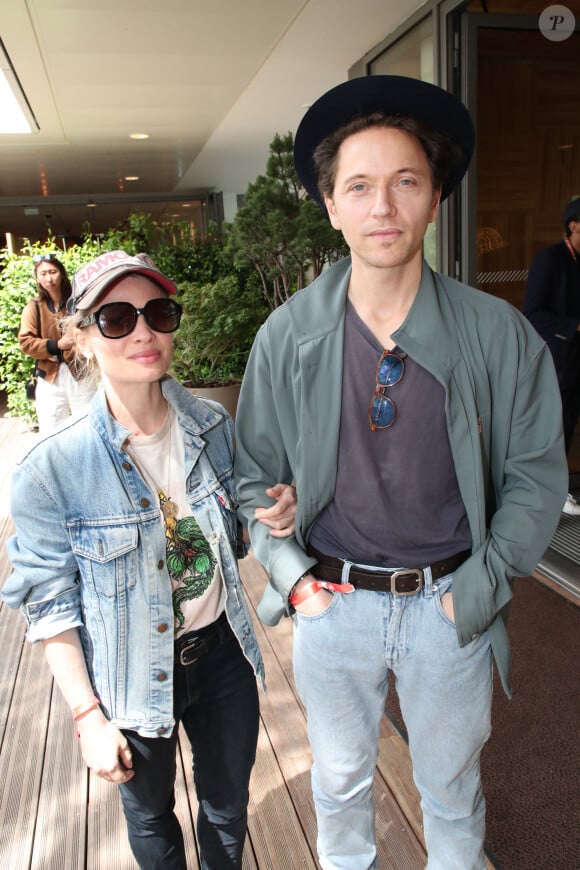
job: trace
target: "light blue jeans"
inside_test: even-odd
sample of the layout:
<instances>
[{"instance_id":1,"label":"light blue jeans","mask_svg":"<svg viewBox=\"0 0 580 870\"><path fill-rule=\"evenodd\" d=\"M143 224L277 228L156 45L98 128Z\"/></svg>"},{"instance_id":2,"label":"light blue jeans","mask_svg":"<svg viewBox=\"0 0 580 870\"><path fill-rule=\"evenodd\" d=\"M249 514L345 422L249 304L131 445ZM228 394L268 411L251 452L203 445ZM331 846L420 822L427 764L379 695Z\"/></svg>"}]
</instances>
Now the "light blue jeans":
<instances>
[{"instance_id":1,"label":"light blue jeans","mask_svg":"<svg viewBox=\"0 0 580 870\"><path fill-rule=\"evenodd\" d=\"M322 870L368 870L377 866L372 788L377 757L381 718L384 712L389 669L395 674L401 709L407 727L415 782L420 793L429 870L484 870L485 803L480 782L480 752L490 733L492 658L487 633L460 649L453 622L443 611L440 598L452 585L452 574L432 585L429 570L424 591L408 598L361 590L348 594L335 594L328 608L317 616L294 615L294 670L298 690L307 712L309 738L313 754L312 785L318 825L318 853Z\"/></svg>"}]
</instances>

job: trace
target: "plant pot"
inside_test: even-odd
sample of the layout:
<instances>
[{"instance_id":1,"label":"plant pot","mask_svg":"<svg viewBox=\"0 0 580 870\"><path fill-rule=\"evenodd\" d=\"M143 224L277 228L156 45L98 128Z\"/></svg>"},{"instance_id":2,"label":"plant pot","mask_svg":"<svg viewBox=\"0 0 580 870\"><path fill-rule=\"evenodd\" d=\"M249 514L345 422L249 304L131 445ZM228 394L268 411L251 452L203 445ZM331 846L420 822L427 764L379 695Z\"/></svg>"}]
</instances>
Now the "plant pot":
<instances>
[{"instance_id":1,"label":"plant pot","mask_svg":"<svg viewBox=\"0 0 580 870\"><path fill-rule=\"evenodd\" d=\"M218 385L210 387L187 387L190 393L201 398L207 398L218 402L224 406L234 420L241 386L241 381L224 385Z\"/></svg>"}]
</instances>

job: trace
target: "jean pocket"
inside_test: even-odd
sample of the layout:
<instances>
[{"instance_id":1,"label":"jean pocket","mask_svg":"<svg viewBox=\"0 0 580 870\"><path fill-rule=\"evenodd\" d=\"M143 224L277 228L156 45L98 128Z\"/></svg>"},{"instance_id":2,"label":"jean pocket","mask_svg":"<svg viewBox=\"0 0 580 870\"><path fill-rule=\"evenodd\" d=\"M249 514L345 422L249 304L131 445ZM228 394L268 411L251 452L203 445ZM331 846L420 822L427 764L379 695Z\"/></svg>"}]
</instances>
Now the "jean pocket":
<instances>
[{"instance_id":1,"label":"jean pocket","mask_svg":"<svg viewBox=\"0 0 580 870\"><path fill-rule=\"evenodd\" d=\"M298 618L299 620L307 622L313 622L321 619L325 617L335 608L337 601L341 596L337 593L333 593L327 607L318 613L314 614L306 614L295 611L294 616Z\"/></svg>"},{"instance_id":2,"label":"jean pocket","mask_svg":"<svg viewBox=\"0 0 580 870\"><path fill-rule=\"evenodd\" d=\"M130 523L126 521L115 525L88 525L71 528L70 534L73 551L78 563L86 593L90 591L97 596L114 600L125 597L127 589L132 589L137 583L139 560L138 545L140 532L136 523Z\"/></svg>"},{"instance_id":3,"label":"jean pocket","mask_svg":"<svg viewBox=\"0 0 580 870\"><path fill-rule=\"evenodd\" d=\"M455 622L446 612L443 607L442 600L443 596L448 593L452 593L452 584L451 579L447 580L444 577L441 583L437 583L436 588L434 591L435 606L438 614L445 624L451 627L455 630Z\"/></svg>"}]
</instances>

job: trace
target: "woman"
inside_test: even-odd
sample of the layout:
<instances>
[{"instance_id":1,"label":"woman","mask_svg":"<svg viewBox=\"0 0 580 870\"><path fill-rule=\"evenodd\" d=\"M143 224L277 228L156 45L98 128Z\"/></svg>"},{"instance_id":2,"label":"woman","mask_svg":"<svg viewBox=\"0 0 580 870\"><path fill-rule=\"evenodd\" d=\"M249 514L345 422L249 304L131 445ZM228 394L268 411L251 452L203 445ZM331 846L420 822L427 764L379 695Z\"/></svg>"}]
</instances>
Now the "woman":
<instances>
[{"instance_id":1,"label":"woman","mask_svg":"<svg viewBox=\"0 0 580 870\"><path fill-rule=\"evenodd\" d=\"M71 284L63 265L53 253L34 256L34 265L38 294L38 298L30 300L23 310L18 338L21 349L27 355L37 360L36 409L40 434L45 435L54 430L58 424L71 414L76 415L86 408L94 393L94 383L92 378L81 378L74 362L74 338L62 335L59 322L66 314L67 302L71 294Z\"/></svg>"},{"instance_id":2,"label":"woman","mask_svg":"<svg viewBox=\"0 0 580 870\"><path fill-rule=\"evenodd\" d=\"M174 300L175 286L145 254L132 257L119 251L102 255L75 273L67 331L84 359L97 364L102 384L87 414L37 444L14 471L11 508L17 534L7 543L14 570L2 593L8 606L24 608L30 642L41 640L56 680L71 709L85 761L97 775L119 784L132 850L141 868L186 868L181 829L173 812L177 723L181 722L192 744L199 809L197 832L203 868L240 868L247 821L248 782L256 751L258 720L257 675L263 680L263 665L241 587L236 555L238 525L233 477L233 425L221 405L194 397L166 374L171 361L173 338L182 310ZM269 492L274 503L263 517L275 536L292 534L295 509L294 489L280 485Z\"/></svg>"}]
</instances>

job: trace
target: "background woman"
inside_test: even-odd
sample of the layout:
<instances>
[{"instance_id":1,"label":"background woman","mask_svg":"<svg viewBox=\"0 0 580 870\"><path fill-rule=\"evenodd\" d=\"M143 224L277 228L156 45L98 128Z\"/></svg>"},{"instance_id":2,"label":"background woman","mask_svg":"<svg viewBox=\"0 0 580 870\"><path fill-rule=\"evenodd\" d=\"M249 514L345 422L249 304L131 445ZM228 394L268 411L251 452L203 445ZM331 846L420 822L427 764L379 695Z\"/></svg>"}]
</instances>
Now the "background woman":
<instances>
[{"instance_id":1,"label":"background woman","mask_svg":"<svg viewBox=\"0 0 580 870\"><path fill-rule=\"evenodd\" d=\"M217 870L241 867L247 817L248 785L255 754L258 730L257 676L263 679L263 665L241 586L236 557L238 530L233 472L233 425L219 404L194 397L166 374L182 309L173 298L176 286L143 254L132 257L120 251L104 254L74 274L69 330L85 360L95 360L103 382L87 414L37 444L19 463L13 478L11 510L17 533L7 544L14 571L2 591L5 602L13 607L23 606L30 641L41 641L58 685L71 708L86 763L99 776L119 784L132 850L142 869L186 870L183 837L173 809L177 723L182 723L191 743L199 808L197 831L202 867ZM275 486L265 520L278 536L292 533L295 509L293 488Z\"/></svg>"},{"instance_id":2,"label":"background woman","mask_svg":"<svg viewBox=\"0 0 580 870\"><path fill-rule=\"evenodd\" d=\"M19 342L23 352L37 361L36 408L40 435L48 434L62 421L71 414L77 414L84 410L94 394L95 387L92 377L79 377L79 372L74 362L74 340L71 335L63 336L60 327L60 320L67 314L66 306L71 293L71 284L63 264L52 254L43 254L34 257L34 265L38 294L38 298L29 301L22 312Z\"/></svg>"}]
</instances>

